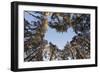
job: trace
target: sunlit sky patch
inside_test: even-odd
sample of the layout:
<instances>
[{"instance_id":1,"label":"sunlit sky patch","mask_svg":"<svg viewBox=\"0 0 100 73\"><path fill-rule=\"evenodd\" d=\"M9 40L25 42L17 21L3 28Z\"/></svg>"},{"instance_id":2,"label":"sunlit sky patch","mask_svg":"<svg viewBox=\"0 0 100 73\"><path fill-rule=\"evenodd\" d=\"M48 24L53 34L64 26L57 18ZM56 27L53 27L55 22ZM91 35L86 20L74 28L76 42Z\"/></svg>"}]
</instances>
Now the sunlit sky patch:
<instances>
[{"instance_id":1,"label":"sunlit sky patch","mask_svg":"<svg viewBox=\"0 0 100 73\"><path fill-rule=\"evenodd\" d=\"M72 27L68 28L67 32L63 32L63 33L61 32L57 32L56 30L49 27L48 28L48 29L45 35L44 39L48 40L48 42L52 42L54 44L60 49L64 49L64 47L66 43L71 41L74 36L76 35L75 32L74 32Z\"/></svg>"}]
</instances>

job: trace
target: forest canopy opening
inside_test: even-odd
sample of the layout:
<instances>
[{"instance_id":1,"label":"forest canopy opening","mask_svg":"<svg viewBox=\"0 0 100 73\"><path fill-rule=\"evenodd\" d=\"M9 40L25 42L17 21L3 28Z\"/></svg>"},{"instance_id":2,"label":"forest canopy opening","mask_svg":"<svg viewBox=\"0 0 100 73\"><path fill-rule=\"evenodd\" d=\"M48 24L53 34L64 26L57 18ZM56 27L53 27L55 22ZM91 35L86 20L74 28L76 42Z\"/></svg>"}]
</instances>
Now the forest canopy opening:
<instances>
[{"instance_id":1,"label":"forest canopy opening","mask_svg":"<svg viewBox=\"0 0 100 73\"><path fill-rule=\"evenodd\" d=\"M24 11L24 60L25 62L36 61L45 61L58 60L62 60L79 59L89 59L90 57L90 14L71 13L64 13L52 12L48 12L30 11Z\"/></svg>"}]
</instances>

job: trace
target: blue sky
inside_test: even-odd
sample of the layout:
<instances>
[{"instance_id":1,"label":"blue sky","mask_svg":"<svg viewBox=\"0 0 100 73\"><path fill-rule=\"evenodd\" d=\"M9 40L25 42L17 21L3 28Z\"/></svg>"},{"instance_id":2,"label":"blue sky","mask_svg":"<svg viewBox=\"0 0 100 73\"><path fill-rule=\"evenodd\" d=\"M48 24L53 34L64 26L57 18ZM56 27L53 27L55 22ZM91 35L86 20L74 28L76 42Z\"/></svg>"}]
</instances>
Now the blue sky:
<instances>
[{"instance_id":1,"label":"blue sky","mask_svg":"<svg viewBox=\"0 0 100 73\"><path fill-rule=\"evenodd\" d=\"M44 39L48 40L48 42L51 42L56 45L59 49L63 49L66 43L71 41L74 36L76 35L72 28L73 27L68 28L67 32L65 32L61 33L63 32L57 32L56 30L49 27L48 26L48 30L46 31ZM36 21L38 20L27 13L25 11L25 19L28 20L29 23L31 23L31 21ZM31 11L31 13L32 13L32 12Z\"/></svg>"},{"instance_id":2,"label":"blue sky","mask_svg":"<svg viewBox=\"0 0 100 73\"><path fill-rule=\"evenodd\" d=\"M68 32L62 32L64 33L60 32L56 32L56 30L49 27L48 28L48 29L45 35L44 39L48 40L48 42L52 42L53 44L58 45L56 46L60 49L64 49L64 47L66 43L71 41L74 36L76 35L72 28L71 27L66 31Z\"/></svg>"}]
</instances>

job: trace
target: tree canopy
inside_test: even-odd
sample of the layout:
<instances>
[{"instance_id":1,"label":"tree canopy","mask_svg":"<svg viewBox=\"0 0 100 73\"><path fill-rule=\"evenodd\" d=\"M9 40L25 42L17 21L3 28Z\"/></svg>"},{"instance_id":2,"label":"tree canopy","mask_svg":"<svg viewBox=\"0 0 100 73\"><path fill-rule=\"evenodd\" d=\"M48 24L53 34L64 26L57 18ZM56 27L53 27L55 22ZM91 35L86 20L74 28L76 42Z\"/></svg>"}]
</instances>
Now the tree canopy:
<instances>
[{"instance_id":1,"label":"tree canopy","mask_svg":"<svg viewBox=\"0 0 100 73\"><path fill-rule=\"evenodd\" d=\"M64 13L50 12L46 12L30 11L25 11L24 14L26 13L33 17L34 18L36 19L32 19L34 20L30 22L25 18L25 14L24 17L24 55L25 53L24 57L24 61L43 61L45 57L50 60L61 60L78 59L86 59L90 58L90 14L71 13ZM71 27L72 27L75 32L77 35L72 38L72 41L68 42L65 40L66 41L66 45L65 45L63 50L60 50L57 46L52 43L53 42L48 43L48 40L44 39L45 34L48 29L48 27L49 27L56 30L56 31L60 33L67 32L68 28ZM45 50L46 49L51 49L49 50ZM48 48L46 47L47 45L48 47ZM44 50L46 51L44 52L43 52ZM45 56L44 54L45 53ZM48 58L49 57L51 58Z\"/></svg>"}]
</instances>

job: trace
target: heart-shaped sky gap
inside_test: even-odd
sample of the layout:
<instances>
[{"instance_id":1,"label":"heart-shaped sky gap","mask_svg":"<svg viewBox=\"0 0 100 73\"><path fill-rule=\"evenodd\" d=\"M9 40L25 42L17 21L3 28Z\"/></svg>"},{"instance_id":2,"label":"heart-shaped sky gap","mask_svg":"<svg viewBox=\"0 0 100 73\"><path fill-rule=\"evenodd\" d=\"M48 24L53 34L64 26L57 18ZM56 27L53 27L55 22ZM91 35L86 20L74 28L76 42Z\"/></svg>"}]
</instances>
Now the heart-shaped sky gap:
<instances>
[{"instance_id":1,"label":"heart-shaped sky gap","mask_svg":"<svg viewBox=\"0 0 100 73\"><path fill-rule=\"evenodd\" d=\"M60 48L61 50L65 48L63 47L67 44L66 43L71 41L74 36L76 36L76 34L73 29L72 27L68 28L67 32L62 32L64 33L60 32L57 32L56 30L49 27L48 26L48 30L46 31L44 39L48 41L50 44L50 42L57 46L59 50Z\"/></svg>"}]
</instances>

